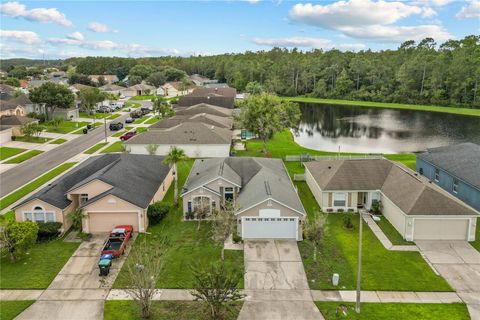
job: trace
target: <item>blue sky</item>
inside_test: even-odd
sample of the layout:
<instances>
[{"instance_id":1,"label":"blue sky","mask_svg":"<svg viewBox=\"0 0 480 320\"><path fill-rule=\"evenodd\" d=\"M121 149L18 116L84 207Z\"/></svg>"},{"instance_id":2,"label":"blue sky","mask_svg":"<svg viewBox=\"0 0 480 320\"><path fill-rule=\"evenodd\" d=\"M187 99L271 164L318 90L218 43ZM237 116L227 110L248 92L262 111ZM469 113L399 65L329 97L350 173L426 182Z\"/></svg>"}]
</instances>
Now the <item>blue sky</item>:
<instances>
[{"instance_id":1,"label":"blue sky","mask_svg":"<svg viewBox=\"0 0 480 320\"><path fill-rule=\"evenodd\" d=\"M460 1L444 0L382 1L374 0L316 1L305 2L299 1L263 0L237 1L222 1L0 1L1 20L0 25L0 52L2 58L20 57L49 59L91 55L118 56L143 56L209 54L264 50L276 46L308 50L312 48L351 50L396 48L402 41L410 39L418 40L429 35L440 43L449 38L458 39L470 34L480 34L480 0L464 0Z\"/></svg>"}]
</instances>

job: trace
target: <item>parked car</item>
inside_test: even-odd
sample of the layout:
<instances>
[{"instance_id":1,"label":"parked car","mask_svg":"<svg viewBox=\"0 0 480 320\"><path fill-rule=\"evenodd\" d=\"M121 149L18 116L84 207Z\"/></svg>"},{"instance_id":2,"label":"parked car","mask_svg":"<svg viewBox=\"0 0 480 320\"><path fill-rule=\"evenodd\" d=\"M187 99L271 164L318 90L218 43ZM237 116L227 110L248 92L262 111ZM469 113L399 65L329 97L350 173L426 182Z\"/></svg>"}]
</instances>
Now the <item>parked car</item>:
<instances>
[{"instance_id":1,"label":"parked car","mask_svg":"<svg viewBox=\"0 0 480 320\"><path fill-rule=\"evenodd\" d=\"M133 234L133 226L131 225L117 225L110 233L110 237L124 237L126 240L127 243L132 236Z\"/></svg>"},{"instance_id":2,"label":"parked car","mask_svg":"<svg viewBox=\"0 0 480 320\"><path fill-rule=\"evenodd\" d=\"M133 230L133 226L129 225L120 225L122 226L117 226L111 231L108 239L107 239L101 252L102 256L107 254L111 254L114 258L118 257L123 254L127 244L132 234Z\"/></svg>"},{"instance_id":3,"label":"parked car","mask_svg":"<svg viewBox=\"0 0 480 320\"><path fill-rule=\"evenodd\" d=\"M120 140L124 141L128 140L134 136L136 135L136 131L131 131L126 133L121 136L120 135Z\"/></svg>"},{"instance_id":4,"label":"parked car","mask_svg":"<svg viewBox=\"0 0 480 320\"><path fill-rule=\"evenodd\" d=\"M102 106L98 108L97 111L97 112L102 113L108 113L112 112L112 109L110 107L106 106Z\"/></svg>"},{"instance_id":5,"label":"parked car","mask_svg":"<svg viewBox=\"0 0 480 320\"><path fill-rule=\"evenodd\" d=\"M125 120L125 123L133 123L134 121L135 120L131 117L127 117Z\"/></svg>"},{"instance_id":6,"label":"parked car","mask_svg":"<svg viewBox=\"0 0 480 320\"><path fill-rule=\"evenodd\" d=\"M143 107L139 110L141 110L142 115L145 115L151 112L151 109L148 107Z\"/></svg>"},{"instance_id":7,"label":"parked car","mask_svg":"<svg viewBox=\"0 0 480 320\"><path fill-rule=\"evenodd\" d=\"M138 110L132 110L134 111L130 112L130 115L133 119L142 117L143 115L142 111L137 109Z\"/></svg>"},{"instance_id":8,"label":"parked car","mask_svg":"<svg viewBox=\"0 0 480 320\"><path fill-rule=\"evenodd\" d=\"M89 133L87 132L94 129L93 125L91 124L87 124L85 128L82 130L84 134L85 134Z\"/></svg>"},{"instance_id":9,"label":"parked car","mask_svg":"<svg viewBox=\"0 0 480 320\"><path fill-rule=\"evenodd\" d=\"M111 122L109 125L109 129L112 131L114 131L121 130L123 127L123 123L121 122L115 123Z\"/></svg>"}]
</instances>

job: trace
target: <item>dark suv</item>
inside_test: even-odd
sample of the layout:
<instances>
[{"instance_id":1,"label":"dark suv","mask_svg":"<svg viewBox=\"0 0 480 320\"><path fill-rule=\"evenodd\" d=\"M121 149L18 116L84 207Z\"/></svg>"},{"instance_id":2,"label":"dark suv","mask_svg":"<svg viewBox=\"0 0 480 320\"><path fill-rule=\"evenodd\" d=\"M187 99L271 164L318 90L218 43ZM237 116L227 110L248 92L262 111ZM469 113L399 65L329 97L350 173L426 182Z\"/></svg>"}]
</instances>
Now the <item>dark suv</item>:
<instances>
[{"instance_id":1,"label":"dark suv","mask_svg":"<svg viewBox=\"0 0 480 320\"><path fill-rule=\"evenodd\" d=\"M111 131L115 131L120 130L123 128L123 124L122 122L114 123L113 122L109 124L109 127Z\"/></svg>"}]
</instances>

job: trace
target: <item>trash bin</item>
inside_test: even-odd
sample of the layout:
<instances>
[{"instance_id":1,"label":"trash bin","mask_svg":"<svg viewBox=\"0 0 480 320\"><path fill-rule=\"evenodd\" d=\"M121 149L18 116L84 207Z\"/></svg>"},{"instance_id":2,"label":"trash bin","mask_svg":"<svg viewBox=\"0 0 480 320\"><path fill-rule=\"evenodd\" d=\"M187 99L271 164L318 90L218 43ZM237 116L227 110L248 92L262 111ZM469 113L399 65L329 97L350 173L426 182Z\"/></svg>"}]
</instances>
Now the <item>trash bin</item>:
<instances>
[{"instance_id":1,"label":"trash bin","mask_svg":"<svg viewBox=\"0 0 480 320\"><path fill-rule=\"evenodd\" d=\"M100 269L99 276L108 276L112 261L111 259L100 259L98 263L99 269Z\"/></svg>"},{"instance_id":2,"label":"trash bin","mask_svg":"<svg viewBox=\"0 0 480 320\"><path fill-rule=\"evenodd\" d=\"M94 127L90 124L87 124L86 128L89 130L93 128Z\"/></svg>"},{"instance_id":3,"label":"trash bin","mask_svg":"<svg viewBox=\"0 0 480 320\"><path fill-rule=\"evenodd\" d=\"M83 134L87 134L88 133L88 129L86 128L83 129Z\"/></svg>"},{"instance_id":4,"label":"trash bin","mask_svg":"<svg viewBox=\"0 0 480 320\"><path fill-rule=\"evenodd\" d=\"M102 254L100 258L100 260L107 259L108 259L112 260L113 258L113 254Z\"/></svg>"},{"instance_id":5,"label":"trash bin","mask_svg":"<svg viewBox=\"0 0 480 320\"><path fill-rule=\"evenodd\" d=\"M338 286L339 282L339 275L338 273L334 273L332 277L332 282L333 286Z\"/></svg>"}]
</instances>

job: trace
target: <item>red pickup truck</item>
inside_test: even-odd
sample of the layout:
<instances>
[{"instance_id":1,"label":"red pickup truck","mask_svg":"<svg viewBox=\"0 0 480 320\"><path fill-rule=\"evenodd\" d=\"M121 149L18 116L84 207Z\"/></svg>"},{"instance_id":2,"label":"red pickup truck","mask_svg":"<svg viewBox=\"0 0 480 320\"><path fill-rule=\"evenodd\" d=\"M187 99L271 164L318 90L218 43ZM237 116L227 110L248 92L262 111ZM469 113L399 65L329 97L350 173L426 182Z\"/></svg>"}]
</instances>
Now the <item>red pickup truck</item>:
<instances>
[{"instance_id":1,"label":"red pickup truck","mask_svg":"<svg viewBox=\"0 0 480 320\"><path fill-rule=\"evenodd\" d=\"M115 227L110 233L109 237L106 241L103 248L101 254L112 254L114 258L118 257L123 254L127 244L132 235L133 231L133 226L129 225L121 225Z\"/></svg>"}]
</instances>

